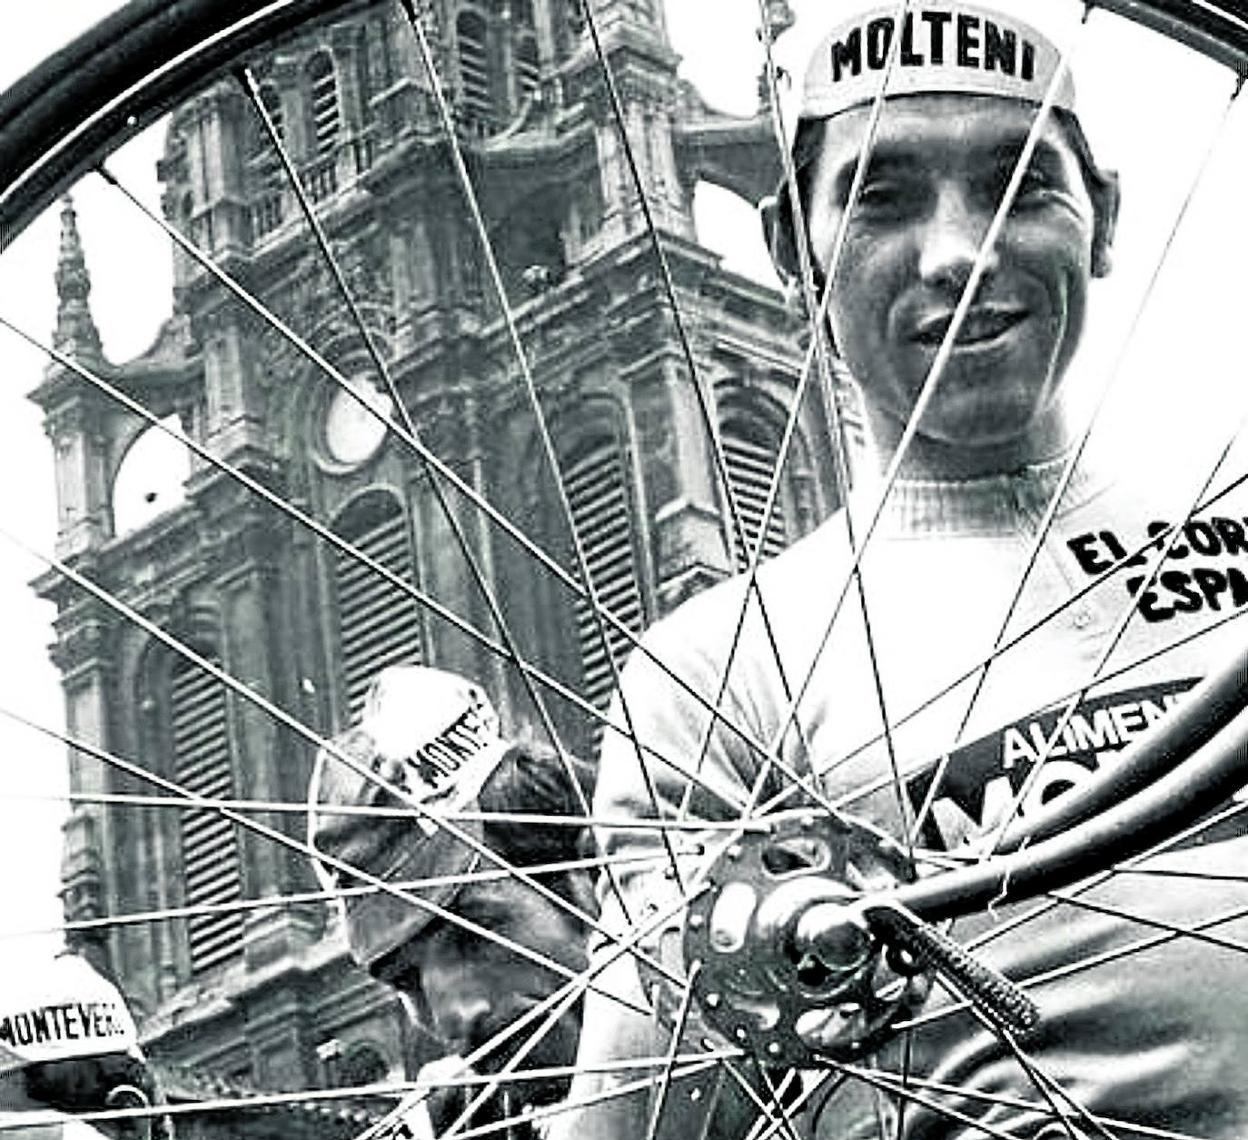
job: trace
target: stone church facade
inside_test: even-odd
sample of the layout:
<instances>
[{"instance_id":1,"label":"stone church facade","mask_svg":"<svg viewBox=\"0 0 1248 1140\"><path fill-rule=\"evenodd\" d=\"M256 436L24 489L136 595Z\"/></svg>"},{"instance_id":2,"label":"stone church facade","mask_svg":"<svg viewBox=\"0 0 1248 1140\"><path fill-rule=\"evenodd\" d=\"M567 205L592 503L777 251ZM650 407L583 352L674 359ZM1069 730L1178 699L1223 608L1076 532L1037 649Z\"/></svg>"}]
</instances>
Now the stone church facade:
<instances>
[{"instance_id":1,"label":"stone church facade","mask_svg":"<svg viewBox=\"0 0 1248 1140\"><path fill-rule=\"evenodd\" d=\"M370 677L388 661L417 660L470 674L487 686L512 731L539 724L528 683L497 649L507 639L542 672L551 717L570 747L591 755L598 735L585 706L603 706L627 638L601 632L567 580L578 573L565 499L598 597L635 632L738 562L697 394L713 412L745 526L771 550L812 528L836 503L820 401L807 400L771 529L759 536L762 495L803 358L801 327L778 293L728 271L696 238L694 187L710 181L756 203L779 179L768 111L737 119L711 109L679 75L658 0L594 0L639 172L681 307L677 325L591 40L572 0L426 0L422 7L508 304L504 314L452 164L431 91L398 5L365 5L254 62L255 87L290 155L368 332L365 340L241 85L224 80L173 113L159 170L165 220L252 292L294 335L269 327L193 256L176 249L172 315L148 353L120 364L105 360L90 314L89 276L71 205L63 211L57 346L409 584L433 609L177 444L163 465L166 436L54 365L36 391L57 456L59 555L160 628L316 733L330 736L350 723ZM88 803L76 807L65 834L64 895L67 921L189 907L192 916L79 931L70 938L120 979L154 1058L237 1089L307 1089L402 1077L435 1048L410 1028L390 995L353 967L326 904L302 855L210 811ZM303 801L314 748L308 740L123 615L50 573L36 587L58 605L55 644L71 736L138 763L200 796L295 805ZM150 793L156 790L81 750L70 753L74 791ZM422 459L416 441L544 551L547 565ZM389 435L363 404L403 419L383 379L388 376L411 419L413 440ZM249 814L298 841L304 821L293 811ZM307 1127L331 1132L359 1119L320 1114ZM527 390L512 338L520 341L534 388ZM547 438L562 472L563 494L549 471Z\"/></svg>"}]
</instances>

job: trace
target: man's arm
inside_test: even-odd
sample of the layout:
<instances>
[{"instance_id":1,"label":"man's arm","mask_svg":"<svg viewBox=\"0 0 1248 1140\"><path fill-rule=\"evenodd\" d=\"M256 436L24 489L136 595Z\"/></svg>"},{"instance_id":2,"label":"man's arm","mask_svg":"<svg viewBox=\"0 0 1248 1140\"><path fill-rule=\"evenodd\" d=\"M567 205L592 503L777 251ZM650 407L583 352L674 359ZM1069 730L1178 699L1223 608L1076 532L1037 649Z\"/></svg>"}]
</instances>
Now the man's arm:
<instances>
[{"instance_id":1,"label":"man's arm","mask_svg":"<svg viewBox=\"0 0 1248 1140\"><path fill-rule=\"evenodd\" d=\"M658 625L646 635L645 646L666 668L638 649L629 660L610 711L613 725L633 725L635 740L608 727L601 751L594 814L600 820L736 820L748 799L756 761L737 735L716 722L710 709L721 698L723 654L709 652L681 632L708 629L706 622L681 621ZM683 987L616 949L616 943L603 938L593 958L604 967L595 984L623 999L623 1003L597 993L586 994L578 1064L585 1072L574 1081L569 1099L575 1101L648 1080L650 1087L617 1096L560 1120L553 1135L568 1140L643 1140L648 1135L654 1090L671 1048L671 1024L683 996ZM624 938L643 927L649 930L639 947L678 976L684 975L680 946L685 897L720 833L704 833L655 829L605 826L598 834L607 856L632 860L614 864L601 885L604 924ZM718 1126L721 1114L739 1111L740 1090L714 1088L724 1075L719 1067L702 1077L678 1080L668 1089L658 1139L701 1136L704 1114L713 1107L717 1118L711 1135L729 1135ZM682 1055L701 1052L709 1032L694 1014L679 1048ZM722 704L726 721L738 725L744 716L727 692ZM618 1062L653 1059L653 1066L602 1073ZM725 622L724 639L732 633Z\"/></svg>"}]
</instances>

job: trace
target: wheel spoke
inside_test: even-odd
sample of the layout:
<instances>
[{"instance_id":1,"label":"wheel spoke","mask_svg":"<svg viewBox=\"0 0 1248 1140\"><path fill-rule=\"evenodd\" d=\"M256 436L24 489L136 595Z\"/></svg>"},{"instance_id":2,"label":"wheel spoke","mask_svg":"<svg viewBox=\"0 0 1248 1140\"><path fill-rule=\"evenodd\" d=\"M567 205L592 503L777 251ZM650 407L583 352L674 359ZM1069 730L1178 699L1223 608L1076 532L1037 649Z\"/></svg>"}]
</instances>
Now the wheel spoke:
<instances>
[{"instance_id":1,"label":"wheel spoke","mask_svg":"<svg viewBox=\"0 0 1248 1140\"><path fill-rule=\"evenodd\" d=\"M305 857L326 864L350 879L354 879L517 954L575 982L580 977L576 972L526 946L444 908L389 881L313 847L245 814L226 808L219 810L222 816L241 827ZM155 785L181 798L194 799L194 795L174 781L83 739L39 725L11 709L0 708L0 714L56 739L71 748L141 781ZM478 851L510 877L525 879L530 877L527 872L509 865L487 846ZM622 945L631 946L633 941L600 931L613 941L612 954ZM582 921L589 919L572 905L561 900L562 908ZM649 962L641 951L637 955L662 974L667 972L660 963ZM320 745L332 751L332 745L326 741ZM641 1011L630 1003L624 1002L631 1010ZM586 925L595 926L592 919ZM621 1000L608 993L613 1000Z\"/></svg>"},{"instance_id":2,"label":"wheel spoke","mask_svg":"<svg viewBox=\"0 0 1248 1140\"><path fill-rule=\"evenodd\" d=\"M1053 1118L1060 1124L1070 1140L1085 1140L1075 1129L1068 1116L1058 1105L1057 1100L1061 1099L1069 1106L1076 1118L1087 1124L1106 1140L1117 1140L1043 1068L1035 1058L1029 1055L1020 1045L1015 1034L1003 1027L995 1025L977 1009L972 1008L973 1015L983 1026L1003 1041L1030 1083L1041 1096Z\"/></svg>"},{"instance_id":3,"label":"wheel spoke","mask_svg":"<svg viewBox=\"0 0 1248 1140\"><path fill-rule=\"evenodd\" d=\"M1240 80L1227 104L1166 235L1164 244L1136 307L1114 363L1100 389L1033 536L1023 567L994 639L990 654L976 671L973 688L953 739L941 758L925 801L915 820L915 835L922 828L940 787L950 756L963 739L973 713L1023 595L1024 589L1044 549L1061 504L1112 392L1122 376L1128 349L1135 338L1177 239L1215 155L1224 143L1236 102L1243 84Z\"/></svg>"},{"instance_id":4,"label":"wheel spoke","mask_svg":"<svg viewBox=\"0 0 1248 1140\"><path fill-rule=\"evenodd\" d=\"M910 1105L925 1108L943 1120L962 1125L971 1130L974 1134L991 1137L995 1140L1026 1140L1023 1136L976 1119L956 1109L943 1105L915 1090L907 1087L888 1074L847 1064L834 1063L833 1068L838 1072L881 1092L889 1093ZM922 1084L916 1081L916 1087Z\"/></svg>"},{"instance_id":5,"label":"wheel spoke","mask_svg":"<svg viewBox=\"0 0 1248 1140\"><path fill-rule=\"evenodd\" d=\"M836 1073L829 1069L818 1074L806 1087L799 1091L790 1108L790 1113L804 1112L811 1103L820 1095L830 1099L849 1079L845 1073ZM784 1124L784 1120L769 1120L761 1115L746 1140L769 1140L776 1135ZM812 1108L810 1114L813 1120L819 1117L818 1108Z\"/></svg>"},{"instance_id":6,"label":"wheel spoke","mask_svg":"<svg viewBox=\"0 0 1248 1140\"><path fill-rule=\"evenodd\" d=\"M798 1140L798 1136L786 1111L775 1099L774 1090L768 1089L770 1102L762 1097L747 1078L739 1071L736 1062L727 1058L722 1064L724 1070L739 1090L751 1101L762 1117L777 1125L789 1140ZM757 1059L752 1053L748 1056L752 1067L761 1074L761 1069Z\"/></svg>"},{"instance_id":7,"label":"wheel spoke","mask_svg":"<svg viewBox=\"0 0 1248 1140\"><path fill-rule=\"evenodd\" d=\"M694 986L701 967L696 961L690 969L687 978L682 984L678 1008L671 1034L667 1060L662 1070L647 1125L645 1140L656 1140L661 1116L671 1087L672 1077L681 1042L687 1026L694 998Z\"/></svg>"},{"instance_id":8,"label":"wheel spoke","mask_svg":"<svg viewBox=\"0 0 1248 1140\"><path fill-rule=\"evenodd\" d=\"M322 258L330 273L384 388L399 416L406 433L415 440L420 435L392 374L373 337L275 123L264 104L258 84L249 68L238 71L238 80L262 124L271 148L275 151ZM549 743L556 752L568 782L585 816L592 814L584 788L577 777L544 698L525 667L523 657L488 576L479 561L429 462L421 455L421 467L434 494L437 506L452 535L456 546L506 648L506 658L515 666ZM604 865L604 874L611 891L623 904L623 896L611 865ZM590 830L592 841L600 845L597 831Z\"/></svg>"},{"instance_id":9,"label":"wheel spoke","mask_svg":"<svg viewBox=\"0 0 1248 1140\"><path fill-rule=\"evenodd\" d=\"M222 64L213 74L229 74L233 68L288 180L306 224L302 239L317 249L344 312L353 324L394 412L381 412L334 366L326 350L298 334L219 261L128 191L105 165L108 156L93 156L89 164L116 191L166 232L174 246L210 278L213 295L264 321L269 329L339 391L344 391L418 463L455 545L454 559L463 559L465 614L421 586L420 575L400 573L246 472L215 455L191 435L160 421L114 379L110 366L92 369L41 343L0 316L0 323L134 417L156 427L348 562L357 563L481 649L506 686L512 671L570 777L573 759L565 749L551 709L568 707L587 718L596 731L620 733L637 764L638 800L646 797L637 818L602 810L596 814L579 781L573 780L579 811L574 817L522 812L434 811L357 763L266 693L224 668L133 602L129 586L105 586L95 580L92 560L47 555L0 529L0 537L36 558L69 585L54 584L61 598L77 597L77 590L190 665L220 689L259 710L270 722L374 782L401 806L385 809L341 809L363 819L419 818L459 840L480 858L472 871L459 875L391 883L282 834L279 826L288 817L305 814L308 806L285 799L234 797L224 784L205 789L154 772L75 734L42 726L1 706L0 713L123 775L128 779L47 798L105 813L133 811L143 827L163 826L164 812L214 815L290 851L339 869L358 885L313 892L296 890L226 901L157 906L73 921L55 927L60 932L111 931L143 924L306 906L382 891L555 972L561 977L559 988L464 1058L464 1071L437 1082L384 1083L361 1088L274 1094L272 1097L227 1098L142 1113L100 1113L85 1118L104 1119L237 1111L295 1103L372 1099L395 1107L367 1135L379 1135L438 1088L462 1088L465 1106L445 1133L449 1137L506 1135L516 1124L550 1119L616 1099L651 1093L645 1140L656 1140L672 1117L678 1082L697 1077L701 1091L709 1073L720 1091L749 1100L756 1113L745 1140L795 1139L807 1133L807 1119L818 1118L819 1098L853 1080L873 1092L880 1135L902 1140L916 1128L908 1113L934 1114L959 1135L1015 1136L1011 1128L998 1127L996 1111L1008 1120L1014 1111L1064 1129L1072 1140L1087 1132L1109 1138L1123 1131L1160 1140L1189 1140L1179 1132L1141 1127L1088 1111L1054 1077L1050 1055L1002 1032L1000 1044L1012 1055L1025 1084L1022 1095L951 1089L928 1077L918 1060L917 1030L968 1009L960 1000L909 1018L899 1028L897 1071L829 1062L818 1077L791 1069L780 1082L764 1057L704 1041L705 1052L681 1052L694 1012L698 963L682 972L658 959L656 936L715 882L698 879L689 860L701 860L721 842L767 829L769 815L796 802L813 805L833 818L848 818L865 796L891 790L911 862L927 871L962 868L971 857L987 858L1007 833L1007 824L1040 779L1042 770L1079 705L1093 688L1188 644L1243 615L1241 610L1112 670L1136 607L1133 593L1098 656L1090 677L1049 710L1061 709L1058 726L1023 781L1009 813L975 856L917 846L946 770L979 710L978 705L998 660L1145 553L1155 551L1141 590L1155 581L1186 524L1248 480L1248 474L1212 491L1231 446L1228 442L1181 521L1116 561L1038 619L1028 618L1026 630L1012 630L1028 582L1053 530L1063 496L1075 474L1177 236L1225 130L1234 97L1225 110L1216 138L1204 153L1136 308L1115 364L1035 530L990 650L971 668L909 710L883 681L891 674L887 623L867 603L871 596L863 566L911 446L939 386L1041 134L1046 130L1074 48L1059 52L1057 65L923 381L920 394L877 486L859 488L866 511L852 511L845 426L836 392L838 364L829 316L852 215L855 213L870 163L891 74L903 49L898 32L910 12L910 0L896 0L888 56L859 147L846 209L843 211L826 265L812 265L812 250L799 241L800 282L812 336L790 399L776 457L761 500L753 490L744 498L734 488L714 393L701 374L665 242L631 137L628 119L606 47L604 47L595 0L568 0L582 8L586 37L596 56L626 172L632 181L680 355L706 433L720 524L728 560L743 554L742 588L726 658L718 677L699 685L692 669L684 677L639 638L644 605L621 602L615 577L603 573L592 554L602 532L580 518L574 500L577 478L557 446L557 419L539 387L531 361L539 359L522 334L486 224L487 187L474 185L470 146L462 145L444 75L433 50L426 7L419 0L395 0L425 75L405 77L430 97L442 137L431 148L447 154L479 247L500 323L491 328L499 346L509 347L515 366L507 365L531 413L564 527L569 531L574 565L571 568L490 500L481 468L461 475L422 441L420 427L401 397L398 367L371 331L311 197L263 99L254 73L234 59ZM792 456L801 455L803 415L830 424L831 463L844 510L849 566L838 564L827 594L832 616L810 633L821 636L813 660L787 660L782 627L774 627L763 596L768 578L761 566L773 518L783 509L783 471ZM644 722L623 693L607 709L592 685L582 688L560 681L539 654L522 651L516 631L527 628L528 615L510 627L502 581L495 572L491 542L496 531L517 544L534 570L548 574L558 595L577 609L578 636L595 640L593 668L620 693L620 668L626 651L647 657L679 691L680 713L688 706L708 715L697 725L695 744L676 755L661 755L639 726ZM524 1069L522 1066L585 995L608 996L636 1014L650 1014L647 1003L635 1003L598 979L612 963L633 958L660 975L665 995L677 994L675 1021L666 1018L654 1056L583 1067ZM1084 913L1113 920L1113 929L1126 937L1125 927L1144 927L1146 937L1042 971L1019 983L1033 989L1182 939L1235 954L1248 952L1248 942L1218 928L1248 917L1248 909L1227 910L1189 924L1115 905L1089 892L1118 875L1182 879L1193 872L1153 864L1151 853L1100 873L1073 889L1049 891L1039 908L1013 915L976 940L971 947L987 946L1010 930L1028 937L1028 924L1064 905L1068 914ZM509 882L531 891L607 942L587 969L569 969L502 935L426 901L418 892L463 884ZM866 643L858 660L879 714L879 733L839 755L814 754L805 700L820 679L815 667L831 651L840 651L839 632L833 632L843 606L849 601L851 622L860 614ZM594 854L529 867L502 858L476 836L482 824L505 823L515 828L589 827L595 843ZM917 767L894 737L920 713L950 695L956 699L956 730L939 761L922 806L909 798L907 780L930 769L930 755ZM774 661L781 697L779 727L770 723L755 739L752 713L736 703L728 679L733 663L750 651ZM766 70L763 72L784 175L784 190L799 233L806 233L797 174L779 116L779 79L771 41L770 4L757 0ZM592 1072L632 1078L590 1095L532 1111L515 1112L515 1086ZM548 888L544 877L574 870L600 872L604 894L615 894L626 919L626 934ZM673 878L679 897L663 908L630 914L616 878ZM746 753L749 774L735 791L725 789L712 750L720 746L717 732ZM1191 45L1203 24L1181 13L1169 25L1150 1L1140 19ZM830 778L844 764L879 746L871 777L844 791ZM1161 851L1199 834L1243 808L1222 812L1159 846ZM636 847L612 855L599 832L641 837ZM674 774L680 785L679 806L663 800L655 776ZM264 11L239 22L260 23L304 0L274 0ZM728 813L731 819L697 819L699 792L714 801L712 814ZM1214 871L1202 876L1206 882L1248 883L1248 875ZM472 1072L472 1066L499 1056L506 1045L508 1057L495 1073ZM1238 20L1206 0L1190 2L1222 23ZM488 1102L492 1110L503 1102L504 1119L473 1121ZM722 1140L710 1131L713 1112L706 1112L702 1135L688 1140ZM990 1106L981 1122L965 1111L973 1101ZM154 786L153 793L110 790L130 787L129 779ZM384 624L384 609L373 601L369 621ZM171 896L162 889L141 901L167 903ZM473 514L456 513L456 496ZM583 646L582 664L588 676L589 662ZM82 113L88 127L97 112ZM869 735L874 729L853 730L853 735Z\"/></svg>"}]
</instances>

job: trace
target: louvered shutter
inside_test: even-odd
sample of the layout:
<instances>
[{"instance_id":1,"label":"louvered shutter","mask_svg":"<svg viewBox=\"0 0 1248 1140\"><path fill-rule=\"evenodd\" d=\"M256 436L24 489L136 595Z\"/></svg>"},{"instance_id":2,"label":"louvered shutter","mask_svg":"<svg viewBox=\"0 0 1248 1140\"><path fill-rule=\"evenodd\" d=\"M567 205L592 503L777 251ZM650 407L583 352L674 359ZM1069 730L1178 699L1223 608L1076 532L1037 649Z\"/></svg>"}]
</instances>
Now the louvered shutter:
<instances>
[{"instance_id":1,"label":"louvered shutter","mask_svg":"<svg viewBox=\"0 0 1248 1140\"><path fill-rule=\"evenodd\" d=\"M332 60L326 52L319 52L312 60L309 67L310 94L315 144L317 154L324 154L333 150L337 140L340 122L337 78Z\"/></svg>"},{"instance_id":2,"label":"louvered shutter","mask_svg":"<svg viewBox=\"0 0 1248 1140\"><path fill-rule=\"evenodd\" d=\"M520 41L516 48L514 58L518 87L522 97L536 95L540 87L540 64L537 46L534 40L526 37Z\"/></svg>"},{"instance_id":3,"label":"louvered shutter","mask_svg":"<svg viewBox=\"0 0 1248 1140\"><path fill-rule=\"evenodd\" d=\"M225 690L217 680L189 662L179 661L173 668L170 685L170 712L174 779L188 791L207 798L228 799L234 796L230 757ZM218 812L192 807L180 813L182 867L185 904L191 907L230 903L241 899L240 851L233 823ZM198 973L221 963L240 952L243 927L241 912L191 916L187 928L189 956L192 970Z\"/></svg>"},{"instance_id":4,"label":"louvered shutter","mask_svg":"<svg viewBox=\"0 0 1248 1140\"><path fill-rule=\"evenodd\" d=\"M603 440L578 455L565 470L565 485L577 531L599 601L634 632L640 632L644 623L644 610L633 540L628 471L615 440ZM582 665L582 695L596 706L605 709L615 681L592 610L583 599L576 599L576 618ZM618 668L631 647L627 638L609 623L606 627L611 653ZM595 748L601 734L601 725L594 725L593 742Z\"/></svg>"},{"instance_id":5,"label":"louvered shutter","mask_svg":"<svg viewBox=\"0 0 1248 1140\"><path fill-rule=\"evenodd\" d=\"M768 429L768 424L752 424L735 417L721 424L721 436L728 477L743 526L751 548L758 544L770 486L778 454L779 434ZM762 558L771 557L783 549L789 539L784 507L784 497L781 492L772 511L762 545ZM744 570L749 566L749 553L742 545L734 526L733 537L738 567Z\"/></svg>"},{"instance_id":6,"label":"louvered shutter","mask_svg":"<svg viewBox=\"0 0 1248 1140\"><path fill-rule=\"evenodd\" d=\"M281 97L276 87L271 83L266 82L260 85L259 90L260 101L272 122L278 136L284 140L284 124ZM269 154L271 144L268 133L257 114L250 121L250 132L248 138L248 151L250 158Z\"/></svg>"},{"instance_id":7,"label":"louvered shutter","mask_svg":"<svg viewBox=\"0 0 1248 1140\"><path fill-rule=\"evenodd\" d=\"M351 721L359 714L368 686L380 670L389 664L418 662L422 657L419 610L415 599L360 560L341 551L336 551L334 571L340 634L340 669ZM336 528L344 538L402 580L412 581L412 555L405 515L392 496L371 497L364 512L354 512Z\"/></svg>"},{"instance_id":8,"label":"louvered shutter","mask_svg":"<svg viewBox=\"0 0 1248 1140\"><path fill-rule=\"evenodd\" d=\"M464 13L457 25L459 69L462 87L463 110L470 118L487 121L492 111L490 71L486 26L481 18L471 13Z\"/></svg>"}]
</instances>

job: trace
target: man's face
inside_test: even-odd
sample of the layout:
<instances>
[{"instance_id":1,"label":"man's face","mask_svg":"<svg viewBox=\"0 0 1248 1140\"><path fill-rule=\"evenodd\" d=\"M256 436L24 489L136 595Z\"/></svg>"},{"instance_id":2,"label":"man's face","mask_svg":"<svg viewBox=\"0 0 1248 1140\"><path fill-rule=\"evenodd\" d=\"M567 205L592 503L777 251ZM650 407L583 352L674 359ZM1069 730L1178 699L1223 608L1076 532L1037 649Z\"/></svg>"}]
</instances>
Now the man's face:
<instances>
[{"instance_id":1,"label":"man's face","mask_svg":"<svg viewBox=\"0 0 1248 1140\"><path fill-rule=\"evenodd\" d=\"M467 1056L565 985L565 977L503 945L448 922L438 922L421 935L414 970L435 1030L459 1056ZM579 971L586 968L585 926L563 908L517 880L468 884L450 904L458 915L572 970ZM580 1020L579 1005L574 1005L519 1063L520 1070L567 1066L575 1059ZM543 1013L474 1067L483 1072L497 1072L546 1021ZM514 1089L518 1100L543 1104L563 1096L567 1082L523 1082Z\"/></svg>"},{"instance_id":2,"label":"man's face","mask_svg":"<svg viewBox=\"0 0 1248 1140\"><path fill-rule=\"evenodd\" d=\"M831 316L836 343L859 382L881 444L897 443L933 362L1032 123L1035 109L1014 100L962 95L917 95L888 101L833 285ZM998 452L1040 447L1061 428L1056 392L1082 332L1089 278L1101 267L1112 221L1090 196L1077 156L1058 122L1048 121L1011 212L985 263L985 272L914 442L919 450ZM868 113L863 107L832 119L811 173L807 224L818 264L827 266L848 197Z\"/></svg>"}]
</instances>

